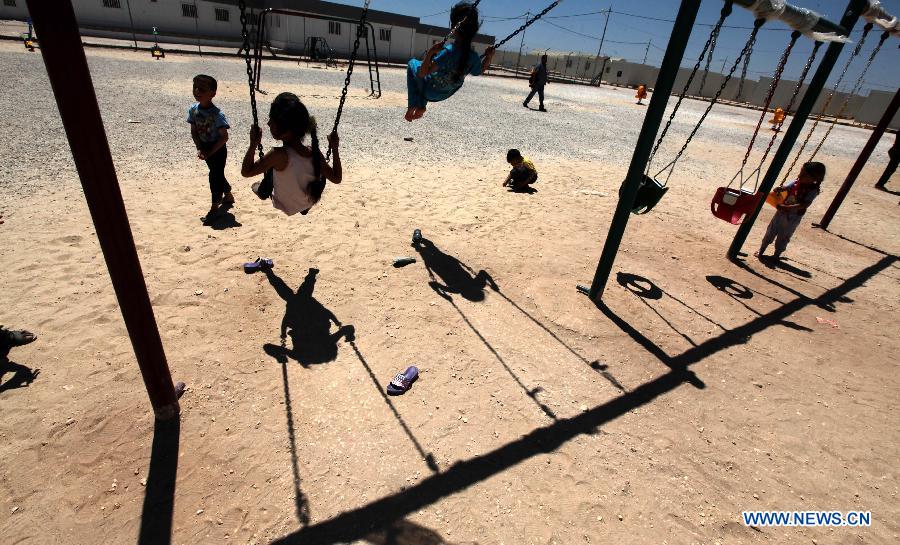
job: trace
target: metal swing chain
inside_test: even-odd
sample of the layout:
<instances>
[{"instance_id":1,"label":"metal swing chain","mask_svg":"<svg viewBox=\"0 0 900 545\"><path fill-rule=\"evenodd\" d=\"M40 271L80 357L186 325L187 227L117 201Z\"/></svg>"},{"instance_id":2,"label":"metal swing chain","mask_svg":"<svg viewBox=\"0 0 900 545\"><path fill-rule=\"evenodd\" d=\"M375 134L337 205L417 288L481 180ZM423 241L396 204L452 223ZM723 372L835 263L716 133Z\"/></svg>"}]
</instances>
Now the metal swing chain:
<instances>
[{"instance_id":1,"label":"metal swing chain","mask_svg":"<svg viewBox=\"0 0 900 545\"><path fill-rule=\"evenodd\" d=\"M443 46L454 34L467 20L469 15L467 12L467 15L461 19L458 23L451 28L450 31L440 42ZM481 0L475 0L470 7L470 10L475 8L479 5Z\"/></svg>"},{"instance_id":2,"label":"metal swing chain","mask_svg":"<svg viewBox=\"0 0 900 545\"><path fill-rule=\"evenodd\" d=\"M845 112L850 100L860 89L863 83L863 79L872 64L875 57L878 54L890 33L886 31L882 34L879 42L870 55L866 65L861 72L857 80L844 100L840 108L834 117L825 134L812 153L809 160L812 161L820 150L828 137L837 123L838 118Z\"/></svg>"},{"instance_id":3,"label":"metal swing chain","mask_svg":"<svg viewBox=\"0 0 900 545\"><path fill-rule=\"evenodd\" d=\"M713 107L717 102L742 60L752 49L761 26L765 23L765 19L757 19L754 23L754 28L751 32L750 36L741 51L716 93L709 103L706 109L696 124L683 145L672 160L656 173L654 178L666 170L669 170L665 183L667 184L677 162L680 158L703 123Z\"/></svg>"},{"instance_id":4,"label":"metal swing chain","mask_svg":"<svg viewBox=\"0 0 900 545\"><path fill-rule=\"evenodd\" d=\"M363 31L368 32L368 27L365 26L370 0L365 0L357 30L354 47L348 62L348 66L338 108L331 133L336 133L341 117L343 108L345 103L352 74L354 68L361 37ZM327 163L330 159L333 150L330 141L329 143L325 158Z\"/></svg>"},{"instance_id":5,"label":"metal swing chain","mask_svg":"<svg viewBox=\"0 0 900 545\"><path fill-rule=\"evenodd\" d=\"M526 29L532 24L538 20L544 15L557 6L562 0L556 0L548 6L534 17L528 20L512 33L500 41L492 46L494 49L498 49L515 36ZM476 0L475 5L477 5L480 0ZM482 59L485 55L481 55Z\"/></svg>"},{"instance_id":6,"label":"metal swing chain","mask_svg":"<svg viewBox=\"0 0 900 545\"><path fill-rule=\"evenodd\" d=\"M751 50L744 59L742 70L737 92L735 96L735 101L740 101L743 94L744 84L745 84L748 68L749 63L752 52L752 47Z\"/></svg>"},{"instance_id":7,"label":"metal swing chain","mask_svg":"<svg viewBox=\"0 0 900 545\"><path fill-rule=\"evenodd\" d=\"M245 0L239 0L240 21L242 26L242 33L243 43L242 48L246 63L246 70L250 95L251 107L253 122L254 126L259 126L256 98L255 96L253 72L250 55L250 42L248 26L248 18L246 12L246 5ZM258 152L260 159L264 155L261 141L258 145Z\"/></svg>"},{"instance_id":8,"label":"metal swing chain","mask_svg":"<svg viewBox=\"0 0 900 545\"><path fill-rule=\"evenodd\" d=\"M846 61L841 73L832 88L822 108L820 114L818 114L800 147L790 165L785 171L782 181L782 186L787 181L792 171L810 140L816 128L832 100L839 86L846 74L853 60L859 55L868 35L874 26L872 23L867 23L864 27L859 41L851 54Z\"/></svg>"},{"instance_id":9,"label":"metal swing chain","mask_svg":"<svg viewBox=\"0 0 900 545\"><path fill-rule=\"evenodd\" d=\"M714 34L711 37L711 43L708 52L704 69L701 79L697 94L701 96L706 83L717 42L720 28L715 30Z\"/></svg>"},{"instance_id":10,"label":"metal swing chain","mask_svg":"<svg viewBox=\"0 0 900 545\"><path fill-rule=\"evenodd\" d=\"M739 189L743 190L745 179L743 176L743 171L748 161L761 127L784 71L786 64L794 46L801 35L800 31L794 31L791 35L789 43L781 57L774 73L772 81L766 95L762 110L737 174L732 179L728 186L729 188L736 178L740 177ZM764 153L767 155L772 145L772 140ZM754 187L753 193L755 194L758 183L759 176L757 174L757 183ZM758 168L750 174L758 173L760 169Z\"/></svg>"},{"instance_id":11,"label":"metal swing chain","mask_svg":"<svg viewBox=\"0 0 900 545\"><path fill-rule=\"evenodd\" d=\"M823 42L815 41L813 50L804 67L787 105L784 110L785 114L791 110L807 77L809 71ZM759 164L754 172L757 174L757 188L758 186L758 181L761 170L777 138L779 132L784 123L783 119L773 127L773 134L760 160Z\"/></svg>"},{"instance_id":12,"label":"metal swing chain","mask_svg":"<svg viewBox=\"0 0 900 545\"><path fill-rule=\"evenodd\" d=\"M732 12L732 2L728 0L720 12L720 18L714 26L707 40L695 65L692 70L684 87L680 93L671 113L652 150L647 162L645 173L649 171L653 160L674 119L701 64L705 55L710 48L716 41L722 26L725 20Z\"/></svg>"}]
</instances>

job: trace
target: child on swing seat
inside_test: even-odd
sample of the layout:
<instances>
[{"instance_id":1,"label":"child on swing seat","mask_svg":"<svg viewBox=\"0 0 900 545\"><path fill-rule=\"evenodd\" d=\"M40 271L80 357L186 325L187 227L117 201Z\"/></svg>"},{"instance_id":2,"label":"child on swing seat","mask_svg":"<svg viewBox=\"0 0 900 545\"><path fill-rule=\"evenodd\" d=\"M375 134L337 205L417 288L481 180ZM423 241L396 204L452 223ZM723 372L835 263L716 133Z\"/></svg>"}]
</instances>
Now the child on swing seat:
<instances>
[{"instance_id":1,"label":"child on swing seat","mask_svg":"<svg viewBox=\"0 0 900 545\"><path fill-rule=\"evenodd\" d=\"M234 198L224 172L227 159L226 143L228 139L229 124L224 114L212 102L217 90L217 81L211 76L201 74L193 77L193 96L198 101L189 107L186 121L191 125L191 135L197 149L198 158L205 161L209 169L209 181L212 204L206 219L212 219L223 205L234 204Z\"/></svg>"},{"instance_id":2,"label":"child on swing seat","mask_svg":"<svg viewBox=\"0 0 900 545\"><path fill-rule=\"evenodd\" d=\"M482 61L477 52L472 49L472 41L480 26L477 8L470 3L461 1L451 9L450 22L454 43L448 44L443 41L435 43L425 54L423 60L411 59L408 63L407 77L408 99L408 109L405 115L407 122L420 118L425 114L427 103L441 101L451 97L463 84L466 75L481 75L489 66L495 51L493 46L487 48L485 57Z\"/></svg>"},{"instance_id":3,"label":"child on swing seat","mask_svg":"<svg viewBox=\"0 0 900 545\"><path fill-rule=\"evenodd\" d=\"M255 125L251 127L249 146L242 163L241 174L245 177L252 177L272 171L263 181L253 184L252 190L263 199L271 194L273 206L290 216L299 212L305 215L319 200L328 179L338 185L342 180L342 169L339 151L339 137L335 131L327 138L333 152L333 166L328 165L319 148L315 121L296 95L286 92L278 95L271 105L268 123L272 136L282 141L283 145L272 149L261 159L255 160L254 153L262 139L262 129ZM311 138L311 145L307 146L302 142L307 133Z\"/></svg>"}]
</instances>

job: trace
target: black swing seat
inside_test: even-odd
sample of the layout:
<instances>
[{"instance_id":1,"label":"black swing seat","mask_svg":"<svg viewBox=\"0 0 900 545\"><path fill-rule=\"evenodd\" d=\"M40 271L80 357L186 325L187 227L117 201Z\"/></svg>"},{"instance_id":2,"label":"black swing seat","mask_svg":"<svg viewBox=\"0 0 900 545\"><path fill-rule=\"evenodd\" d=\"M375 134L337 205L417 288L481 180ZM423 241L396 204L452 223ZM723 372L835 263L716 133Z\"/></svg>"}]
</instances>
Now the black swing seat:
<instances>
[{"instance_id":1,"label":"black swing seat","mask_svg":"<svg viewBox=\"0 0 900 545\"><path fill-rule=\"evenodd\" d=\"M165 58L165 53L158 45L156 46L155 46L150 50L152 57L158 60L162 58Z\"/></svg>"},{"instance_id":2,"label":"black swing seat","mask_svg":"<svg viewBox=\"0 0 900 545\"><path fill-rule=\"evenodd\" d=\"M651 177L643 174L639 184L638 191L631 209L632 213L638 215L648 213L660 201L664 194L668 191L668 187ZM620 196L622 191L623 184L620 188Z\"/></svg>"}]
</instances>

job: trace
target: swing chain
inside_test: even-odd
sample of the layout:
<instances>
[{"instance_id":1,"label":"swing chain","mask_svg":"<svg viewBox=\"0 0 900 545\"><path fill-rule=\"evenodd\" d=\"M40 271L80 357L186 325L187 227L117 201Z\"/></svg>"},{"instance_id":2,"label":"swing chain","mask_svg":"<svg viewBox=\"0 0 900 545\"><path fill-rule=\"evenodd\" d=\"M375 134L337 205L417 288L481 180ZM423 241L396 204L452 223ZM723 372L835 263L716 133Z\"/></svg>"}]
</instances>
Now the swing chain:
<instances>
[{"instance_id":1,"label":"swing chain","mask_svg":"<svg viewBox=\"0 0 900 545\"><path fill-rule=\"evenodd\" d=\"M784 110L785 115L790 112L808 75L812 65L823 42L816 41L811 54L804 67L788 103ZM755 171L758 179L759 175L769 153L772 148L780 130L784 123L784 119L773 126L773 134L766 149L761 158L760 162Z\"/></svg>"},{"instance_id":2,"label":"swing chain","mask_svg":"<svg viewBox=\"0 0 900 545\"><path fill-rule=\"evenodd\" d=\"M790 166L785 171L782 181L782 185L786 183L792 171L809 142L814 132L836 93L852 62L859 54L866 41L868 35L875 25L868 23L863 27L863 33L853 51L846 61L841 73L833 86L820 111L809 130L804 140L793 159Z\"/></svg>"},{"instance_id":3,"label":"swing chain","mask_svg":"<svg viewBox=\"0 0 900 545\"><path fill-rule=\"evenodd\" d=\"M556 0L548 6L534 17L528 20L512 33L497 43L492 46L494 49L498 49L515 36L526 29L532 24L538 20L544 15L557 6L562 0ZM475 5L480 1L481 0L476 0Z\"/></svg>"},{"instance_id":4,"label":"swing chain","mask_svg":"<svg viewBox=\"0 0 900 545\"><path fill-rule=\"evenodd\" d=\"M706 109L699 119L683 145L672 160L656 173L654 178L667 169L669 170L666 179L667 184L676 164L698 131L713 107L717 102L727 85L730 81L743 58L752 48L762 24L765 23L765 19L759 19L754 22L754 27L748 39L731 68L716 93L711 99Z\"/></svg>"},{"instance_id":5,"label":"swing chain","mask_svg":"<svg viewBox=\"0 0 900 545\"><path fill-rule=\"evenodd\" d=\"M738 172L732 180L741 175L741 179L739 189L743 190L745 180L742 175L744 168L748 161L758 135L759 131L773 99L776 89L779 84L787 63L789 57L795 45L801 34L798 30L791 33L790 41L782 55L777 66L765 98L759 118L742 161ZM770 140L769 144L764 153L764 157L768 154L774 140ZM760 168L759 167L751 173L751 177L755 172L757 175L757 186ZM756 186L753 192L756 193Z\"/></svg>"},{"instance_id":6,"label":"swing chain","mask_svg":"<svg viewBox=\"0 0 900 545\"><path fill-rule=\"evenodd\" d=\"M695 76L704 57L711 46L715 43L726 18L732 13L732 1L730 0L725 3L720 13L720 18L714 26L702 50L697 62L693 68L684 87L679 95L674 107L649 156L645 172L649 172L650 167L654 158L674 119L674 118L680 107L692 81Z\"/></svg>"},{"instance_id":7,"label":"swing chain","mask_svg":"<svg viewBox=\"0 0 900 545\"><path fill-rule=\"evenodd\" d=\"M253 124L257 126L259 125L256 99L255 94L253 73L250 56L250 42L245 0L239 0L240 21L242 26L242 33L243 43L242 48L246 63L246 71L250 92L250 96ZM261 141L258 145L258 154L261 159L264 155Z\"/></svg>"},{"instance_id":8,"label":"swing chain","mask_svg":"<svg viewBox=\"0 0 900 545\"><path fill-rule=\"evenodd\" d=\"M368 27L365 26L370 0L365 0L362 10L359 24L357 25L357 29L354 47L348 62L348 66L337 112L331 134L336 133L341 118L342 112L346 99L350 82L354 67L360 42L361 35L365 32L368 40ZM332 152L332 146L330 140L325 159L329 162Z\"/></svg>"},{"instance_id":9,"label":"swing chain","mask_svg":"<svg viewBox=\"0 0 900 545\"><path fill-rule=\"evenodd\" d=\"M717 40L719 33L719 29L715 29L715 33L711 35L711 42L706 59L704 70L698 89L697 94L701 96L706 83L714 53L717 44Z\"/></svg>"},{"instance_id":10,"label":"swing chain","mask_svg":"<svg viewBox=\"0 0 900 545\"><path fill-rule=\"evenodd\" d=\"M832 131L837 122L837 120L845 111L852 96L856 94L862 86L864 77L871 66L875 57L879 52L890 33L886 31L882 35L879 42L870 55L867 63L862 70L856 82L847 95L838 111L835 115L825 134L822 139L814 150L809 160L812 161L815 157Z\"/></svg>"},{"instance_id":11,"label":"swing chain","mask_svg":"<svg viewBox=\"0 0 900 545\"><path fill-rule=\"evenodd\" d=\"M744 59L742 71L740 79L737 93L735 97L735 101L740 101L742 96L750 59L752 55L753 48L755 45L755 37L754 41L751 45L750 49ZM755 27L758 22L761 26L762 23L759 23L760 19L757 19L754 24ZM766 21L762 20L763 24Z\"/></svg>"},{"instance_id":12,"label":"swing chain","mask_svg":"<svg viewBox=\"0 0 900 545\"><path fill-rule=\"evenodd\" d=\"M441 41L442 46L446 43L467 20L469 15L467 12L467 15L461 19L458 23L451 28L449 32ZM470 11L474 9L479 5L481 0L475 0L470 7Z\"/></svg>"}]
</instances>

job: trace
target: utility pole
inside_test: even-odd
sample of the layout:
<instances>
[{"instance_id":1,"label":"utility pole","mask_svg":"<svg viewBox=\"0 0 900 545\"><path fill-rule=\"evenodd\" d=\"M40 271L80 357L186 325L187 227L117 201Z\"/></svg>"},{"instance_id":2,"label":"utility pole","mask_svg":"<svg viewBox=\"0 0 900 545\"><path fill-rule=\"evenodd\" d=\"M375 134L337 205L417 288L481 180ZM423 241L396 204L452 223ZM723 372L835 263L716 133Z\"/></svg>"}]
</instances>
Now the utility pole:
<instances>
[{"instance_id":1,"label":"utility pole","mask_svg":"<svg viewBox=\"0 0 900 545\"><path fill-rule=\"evenodd\" d=\"M520 44L520 48L518 54L516 68L516 76L518 79L519 75L520 63L521 59L522 51L524 44L525 30L523 30L521 39ZM530 12L526 12L525 17L526 22L530 17Z\"/></svg>"},{"instance_id":2,"label":"utility pole","mask_svg":"<svg viewBox=\"0 0 900 545\"><path fill-rule=\"evenodd\" d=\"M649 51L652 41L650 40L648 40L647 46L645 50L645 55L642 64L646 64Z\"/></svg>"},{"instance_id":3,"label":"utility pole","mask_svg":"<svg viewBox=\"0 0 900 545\"><path fill-rule=\"evenodd\" d=\"M611 11L612 3L606 11L606 16L598 50L597 57L598 62L602 53L602 49L605 38L605 35ZM602 79L602 75L605 69L606 63L606 59L604 58L599 74L598 79L598 85Z\"/></svg>"}]
</instances>

